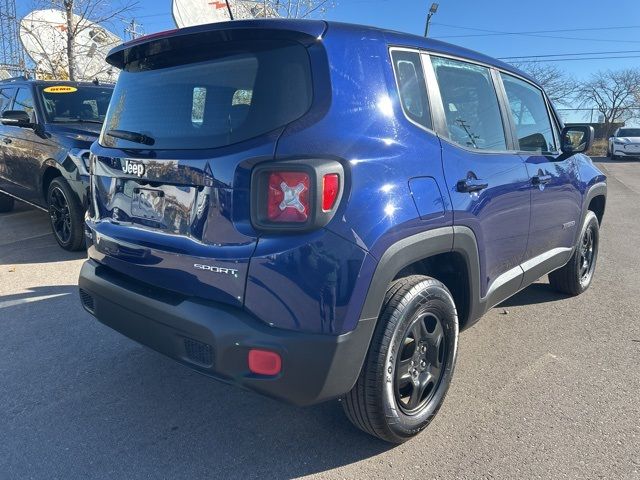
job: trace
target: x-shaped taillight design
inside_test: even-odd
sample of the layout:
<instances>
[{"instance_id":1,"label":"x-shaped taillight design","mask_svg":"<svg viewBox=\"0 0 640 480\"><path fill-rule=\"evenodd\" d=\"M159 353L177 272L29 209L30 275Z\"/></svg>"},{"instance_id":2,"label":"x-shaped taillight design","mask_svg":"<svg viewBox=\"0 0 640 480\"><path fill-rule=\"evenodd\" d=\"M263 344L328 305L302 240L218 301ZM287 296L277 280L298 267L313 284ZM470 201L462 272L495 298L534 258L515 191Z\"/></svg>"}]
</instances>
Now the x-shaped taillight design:
<instances>
[{"instance_id":1,"label":"x-shaped taillight design","mask_svg":"<svg viewBox=\"0 0 640 480\"><path fill-rule=\"evenodd\" d=\"M290 186L284 181L280 183L280 187L284 195L284 197L279 206L280 210L284 210L288 207L294 207L298 212L302 213L305 211L305 207L302 203L300 199L300 194L305 190L305 186L301 183L299 183L293 187Z\"/></svg>"}]
</instances>

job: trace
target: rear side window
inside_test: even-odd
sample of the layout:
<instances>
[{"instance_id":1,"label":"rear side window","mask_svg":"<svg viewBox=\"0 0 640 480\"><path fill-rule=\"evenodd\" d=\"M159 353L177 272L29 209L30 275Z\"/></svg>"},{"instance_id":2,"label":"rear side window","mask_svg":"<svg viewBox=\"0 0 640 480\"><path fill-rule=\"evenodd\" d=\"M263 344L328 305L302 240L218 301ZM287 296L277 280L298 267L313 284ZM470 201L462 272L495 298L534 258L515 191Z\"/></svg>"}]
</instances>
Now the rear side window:
<instances>
[{"instance_id":1,"label":"rear side window","mask_svg":"<svg viewBox=\"0 0 640 480\"><path fill-rule=\"evenodd\" d=\"M224 48L209 49L209 58L202 58L203 52L189 64L183 56L169 52L161 59L147 65L135 65L125 69L119 77L108 112L101 144L109 147L128 148L142 148L141 144L108 135L109 130L121 130L143 134L154 139L153 149L194 149L217 148L249 139L286 125L305 114L312 102L312 87L309 57L305 48L297 43L281 41L266 41L259 44L232 43Z\"/></svg>"},{"instance_id":2,"label":"rear side window","mask_svg":"<svg viewBox=\"0 0 640 480\"><path fill-rule=\"evenodd\" d=\"M526 82L509 75L501 73L502 78L519 142L519 149L523 151L543 153L556 151L555 139L546 103L541 90Z\"/></svg>"},{"instance_id":3,"label":"rear side window","mask_svg":"<svg viewBox=\"0 0 640 480\"><path fill-rule=\"evenodd\" d=\"M426 86L420 56L417 52L394 50L391 55L402 107L406 116L413 121L427 128L431 128L431 121Z\"/></svg>"},{"instance_id":4,"label":"rear side window","mask_svg":"<svg viewBox=\"0 0 640 480\"><path fill-rule=\"evenodd\" d=\"M450 139L455 142L467 148L482 150L506 151L506 139L496 92L492 80L489 69L478 65L445 58L432 56L432 61L440 91Z\"/></svg>"}]
</instances>

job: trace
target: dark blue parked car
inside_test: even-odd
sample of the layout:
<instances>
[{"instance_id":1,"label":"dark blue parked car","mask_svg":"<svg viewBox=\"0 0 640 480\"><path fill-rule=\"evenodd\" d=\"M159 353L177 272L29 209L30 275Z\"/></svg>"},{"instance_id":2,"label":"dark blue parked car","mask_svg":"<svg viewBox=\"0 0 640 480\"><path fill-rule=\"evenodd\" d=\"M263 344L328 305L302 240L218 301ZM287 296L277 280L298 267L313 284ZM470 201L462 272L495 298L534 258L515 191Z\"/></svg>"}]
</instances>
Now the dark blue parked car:
<instances>
[{"instance_id":1,"label":"dark blue parked car","mask_svg":"<svg viewBox=\"0 0 640 480\"><path fill-rule=\"evenodd\" d=\"M31 80L22 77L0 81L0 213L12 211L15 198L48 212L55 239L65 250L76 250L84 248L84 228L83 221L87 203L89 147L97 138L105 116L113 89L113 85L101 85L97 83L80 82Z\"/></svg>"},{"instance_id":2,"label":"dark blue parked car","mask_svg":"<svg viewBox=\"0 0 640 480\"><path fill-rule=\"evenodd\" d=\"M113 50L107 60L121 70L100 139L91 147L92 199L87 219L89 255L78 280L83 306L106 325L205 374L302 406L342 396L347 416L362 430L391 442L403 442L425 428L442 403L453 375L459 330L475 323L486 311L549 272L552 286L573 296L586 290L593 279L606 196L605 177L584 154L594 135L589 126L565 129L543 91L522 72L484 55L433 40L373 28L319 21L278 21L266 20L211 24L136 39Z\"/></svg>"}]
</instances>

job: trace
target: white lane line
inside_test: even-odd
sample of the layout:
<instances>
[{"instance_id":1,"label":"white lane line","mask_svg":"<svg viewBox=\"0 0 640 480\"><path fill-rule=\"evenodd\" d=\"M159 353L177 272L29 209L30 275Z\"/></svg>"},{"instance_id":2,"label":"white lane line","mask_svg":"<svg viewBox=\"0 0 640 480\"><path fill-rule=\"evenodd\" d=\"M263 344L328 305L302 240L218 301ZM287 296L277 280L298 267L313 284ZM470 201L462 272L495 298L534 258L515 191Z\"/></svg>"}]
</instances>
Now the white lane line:
<instances>
[{"instance_id":1,"label":"white lane line","mask_svg":"<svg viewBox=\"0 0 640 480\"><path fill-rule=\"evenodd\" d=\"M71 293L61 293L57 294L47 295L42 296L38 296L21 299L2 301L0 301L0 309L7 308L27 303L35 302L65 296L71 295Z\"/></svg>"}]
</instances>

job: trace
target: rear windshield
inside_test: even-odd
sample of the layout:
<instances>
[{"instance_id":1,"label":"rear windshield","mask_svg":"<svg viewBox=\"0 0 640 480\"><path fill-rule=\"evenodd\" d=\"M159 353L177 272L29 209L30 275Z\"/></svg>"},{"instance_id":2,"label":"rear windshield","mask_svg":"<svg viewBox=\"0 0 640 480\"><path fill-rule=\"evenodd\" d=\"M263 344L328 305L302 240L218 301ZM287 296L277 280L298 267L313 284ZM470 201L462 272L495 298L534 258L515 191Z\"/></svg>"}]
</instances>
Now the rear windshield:
<instances>
[{"instance_id":1,"label":"rear windshield","mask_svg":"<svg viewBox=\"0 0 640 480\"><path fill-rule=\"evenodd\" d=\"M312 99L312 88L309 58L305 47L296 43L264 41L259 44L246 45L236 44L223 50L218 49L208 55L216 57L203 60L201 52L194 63L185 63L184 57L160 61L127 69L120 74L111 103L100 143L106 147L158 149L200 149L221 147L242 141L268 132L299 118L309 109ZM151 147L131 140L131 136L125 139L108 135L113 129L151 138Z\"/></svg>"},{"instance_id":2,"label":"rear windshield","mask_svg":"<svg viewBox=\"0 0 640 480\"><path fill-rule=\"evenodd\" d=\"M640 129L636 128L626 128L624 129L620 129L618 133L618 137L640 137Z\"/></svg>"},{"instance_id":3,"label":"rear windshield","mask_svg":"<svg viewBox=\"0 0 640 480\"><path fill-rule=\"evenodd\" d=\"M113 89L112 87L59 85L54 84L38 88L43 101L46 119L48 123L87 122L101 123L104 121Z\"/></svg>"}]
</instances>

